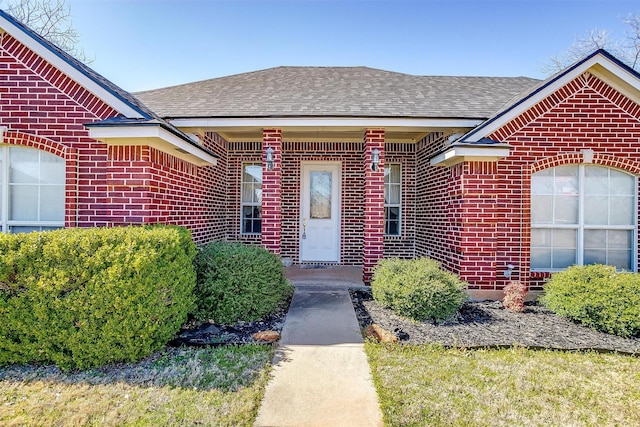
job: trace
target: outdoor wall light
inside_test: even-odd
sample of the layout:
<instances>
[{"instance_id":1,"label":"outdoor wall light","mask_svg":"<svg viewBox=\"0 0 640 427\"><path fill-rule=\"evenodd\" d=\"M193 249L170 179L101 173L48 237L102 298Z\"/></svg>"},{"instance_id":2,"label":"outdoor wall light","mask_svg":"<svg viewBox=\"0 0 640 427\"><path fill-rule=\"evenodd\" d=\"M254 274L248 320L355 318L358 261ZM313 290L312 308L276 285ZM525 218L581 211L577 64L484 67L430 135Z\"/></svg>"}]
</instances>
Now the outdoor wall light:
<instances>
[{"instance_id":1,"label":"outdoor wall light","mask_svg":"<svg viewBox=\"0 0 640 427\"><path fill-rule=\"evenodd\" d=\"M269 146L266 150L266 162L267 168L268 170L272 170L274 166L274 149L270 147Z\"/></svg>"},{"instance_id":2,"label":"outdoor wall light","mask_svg":"<svg viewBox=\"0 0 640 427\"><path fill-rule=\"evenodd\" d=\"M371 162L371 170L376 171L380 162L380 153L379 149L375 148L372 150L371 157L372 155Z\"/></svg>"}]
</instances>

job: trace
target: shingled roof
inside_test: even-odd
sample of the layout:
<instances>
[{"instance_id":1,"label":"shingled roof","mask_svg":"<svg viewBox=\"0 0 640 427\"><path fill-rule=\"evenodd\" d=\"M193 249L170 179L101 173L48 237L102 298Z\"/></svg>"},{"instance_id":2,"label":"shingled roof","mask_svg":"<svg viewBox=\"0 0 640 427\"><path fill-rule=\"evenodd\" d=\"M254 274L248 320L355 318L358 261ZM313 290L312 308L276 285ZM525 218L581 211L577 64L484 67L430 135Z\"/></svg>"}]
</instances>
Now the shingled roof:
<instances>
[{"instance_id":1,"label":"shingled roof","mask_svg":"<svg viewBox=\"0 0 640 427\"><path fill-rule=\"evenodd\" d=\"M451 118L488 118L503 107L507 102L537 85L540 80L524 77L474 77L418 76L363 67L296 67L285 66L207 80L176 86L136 93L137 97L162 118L241 117L388 117Z\"/></svg>"}]
</instances>

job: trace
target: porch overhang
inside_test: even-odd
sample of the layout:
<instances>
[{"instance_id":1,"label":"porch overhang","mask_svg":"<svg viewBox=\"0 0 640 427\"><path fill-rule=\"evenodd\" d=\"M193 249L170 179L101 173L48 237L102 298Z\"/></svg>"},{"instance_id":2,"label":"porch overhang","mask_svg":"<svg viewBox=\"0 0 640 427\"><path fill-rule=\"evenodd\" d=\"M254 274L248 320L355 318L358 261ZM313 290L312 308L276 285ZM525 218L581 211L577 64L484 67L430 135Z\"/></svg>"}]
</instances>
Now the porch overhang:
<instances>
[{"instance_id":1,"label":"porch overhang","mask_svg":"<svg viewBox=\"0 0 640 427\"><path fill-rule=\"evenodd\" d=\"M215 166L217 162L217 157L203 147L200 147L196 141L186 141L184 137L178 136L158 123L148 123L132 124L108 125L97 123L90 123L85 125L89 130L90 137L111 146L148 146L152 147L198 166Z\"/></svg>"},{"instance_id":2,"label":"porch overhang","mask_svg":"<svg viewBox=\"0 0 640 427\"><path fill-rule=\"evenodd\" d=\"M505 143L494 142L489 144L471 143L455 143L440 152L430 159L430 165L435 166L448 167L459 163L471 161L488 162L495 162L509 155L511 147Z\"/></svg>"},{"instance_id":3,"label":"porch overhang","mask_svg":"<svg viewBox=\"0 0 640 427\"><path fill-rule=\"evenodd\" d=\"M468 131L482 123L484 119L448 118L386 118L369 117L365 118L351 117L260 117L246 118L221 117L217 118L179 118L169 119L170 123L184 132L202 133L207 132L216 132L229 142L235 142L258 141L262 140L262 130L272 128L281 129L283 141L327 141L362 142L365 129L376 128L384 128L386 140L396 142L418 142L431 132L439 132Z\"/></svg>"}]
</instances>

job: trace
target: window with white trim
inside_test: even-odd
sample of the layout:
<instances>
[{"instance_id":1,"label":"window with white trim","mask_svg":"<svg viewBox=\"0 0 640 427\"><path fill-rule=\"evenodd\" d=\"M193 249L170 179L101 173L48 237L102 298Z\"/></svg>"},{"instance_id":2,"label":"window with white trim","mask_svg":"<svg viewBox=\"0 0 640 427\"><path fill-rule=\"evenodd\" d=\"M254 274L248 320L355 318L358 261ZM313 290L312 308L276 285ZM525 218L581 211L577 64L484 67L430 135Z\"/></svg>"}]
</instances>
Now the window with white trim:
<instances>
[{"instance_id":1,"label":"window with white trim","mask_svg":"<svg viewBox=\"0 0 640 427\"><path fill-rule=\"evenodd\" d=\"M620 170L588 164L590 165L568 165L551 168L532 174L531 183L531 270L536 271L557 271L572 265L603 264L615 266L620 270L635 271L637 267L637 178Z\"/></svg>"},{"instance_id":2,"label":"window with white trim","mask_svg":"<svg viewBox=\"0 0 640 427\"><path fill-rule=\"evenodd\" d=\"M261 233L261 226L262 220L261 216L262 182L262 164L243 164L242 169L241 192L241 233L246 234L257 234Z\"/></svg>"},{"instance_id":3,"label":"window with white trim","mask_svg":"<svg viewBox=\"0 0 640 427\"><path fill-rule=\"evenodd\" d=\"M384 171L384 225L385 235L396 236L400 235L401 229L401 164L389 163L391 164L385 164Z\"/></svg>"},{"instance_id":4,"label":"window with white trim","mask_svg":"<svg viewBox=\"0 0 640 427\"><path fill-rule=\"evenodd\" d=\"M10 232L14 233L47 230L64 227L65 201L65 159L46 152L31 148L11 146L0 146L0 204L2 232Z\"/></svg>"}]
</instances>

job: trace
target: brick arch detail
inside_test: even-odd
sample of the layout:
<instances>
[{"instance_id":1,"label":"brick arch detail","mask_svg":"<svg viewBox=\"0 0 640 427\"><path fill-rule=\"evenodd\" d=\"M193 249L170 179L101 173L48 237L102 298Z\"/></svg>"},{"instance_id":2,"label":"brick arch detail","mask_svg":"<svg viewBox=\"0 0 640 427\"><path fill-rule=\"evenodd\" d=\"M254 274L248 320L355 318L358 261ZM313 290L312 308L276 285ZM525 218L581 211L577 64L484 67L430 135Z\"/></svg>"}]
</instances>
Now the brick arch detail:
<instances>
[{"instance_id":1,"label":"brick arch detail","mask_svg":"<svg viewBox=\"0 0 640 427\"><path fill-rule=\"evenodd\" d=\"M594 153L592 161L588 163L584 161L583 153L567 153L552 157L542 159L530 165L529 172L531 174L553 167L569 164L590 164L618 169L622 171L636 175L640 175L640 162L629 159L602 153Z\"/></svg>"},{"instance_id":2,"label":"brick arch detail","mask_svg":"<svg viewBox=\"0 0 640 427\"><path fill-rule=\"evenodd\" d=\"M20 146L40 150L65 159L65 171L66 175L65 182L65 228L71 227L75 227L77 223L78 172L78 154L77 149L63 144L37 135L29 134L17 131L6 131L3 136L3 145Z\"/></svg>"}]
</instances>

